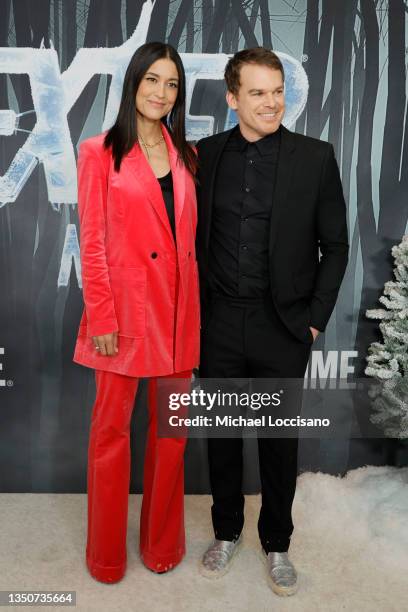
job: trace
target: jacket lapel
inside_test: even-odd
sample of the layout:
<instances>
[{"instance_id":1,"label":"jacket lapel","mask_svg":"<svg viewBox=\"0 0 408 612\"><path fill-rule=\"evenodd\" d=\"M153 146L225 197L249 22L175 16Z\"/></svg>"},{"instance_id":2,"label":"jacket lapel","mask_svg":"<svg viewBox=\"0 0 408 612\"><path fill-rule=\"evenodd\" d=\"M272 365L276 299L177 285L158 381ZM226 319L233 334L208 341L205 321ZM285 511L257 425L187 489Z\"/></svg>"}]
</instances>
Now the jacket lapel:
<instances>
[{"instance_id":1,"label":"jacket lapel","mask_svg":"<svg viewBox=\"0 0 408 612\"><path fill-rule=\"evenodd\" d=\"M284 207L292 177L294 161L293 156L295 148L295 138L294 134L281 125L281 138L280 149L277 167L275 187L273 197L270 227L269 253L271 255L278 228L279 216Z\"/></svg>"},{"instance_id":2,"label":"jacket lapel","mask_svg":"<svg viewBox=\"0 0 408 612\"><path fill-rule=\"evenodd\" d=\"M205 250L208 256L209 241L211 226L212 213L214 198L215 183L218 164L229 137L233 128L220 134L215 146L209 151L209 155L206 159L206 171L204 179L205 185L200 187L203 196L202 199L202 205L203 209L202 214L202 219L204 228L205 244Z\"/></svg>"},{"instance_id":3,"label":"jacket lapel","mask_svg":"<svg viewBox=\"0 0 408 612\"><path fill-rule=\"evenodd\" d=\"M160 185L151 167L137 142L136 142L129 153L123 159L122 164L131 169L143 187L144 192L155 210L164 227L173 240L173 236L165 204ZM185 169L183 164L178 161L178 153L165 126L161 123L162 132L167 146L173 181L176 233L177 237L177 230L184 205L185 193Z\"/></svg>"},{"instance_id":4,"label":"jacket lapel","mask_svg":"<svg viewBox=\"0 0 408 612\"><path fill-rule=\"evenodd\" d=\"M276 180L271 214L270 237L269 249L271 253L276 235L279 217L285 202L290 184L293 168L293 153L295 149L295 139L294 134L282 125L281 143L276 176ZM206 253L208 254L209 243L216 174L217 169L220 158L232 129L221 134L216 147L209 151L209 158L206 158L206 174L204 179L207 183L207 189L202 187L203 195L202 199L203 213L202 221L204 226L205 244Z\"/></svg>"}]
</instances>

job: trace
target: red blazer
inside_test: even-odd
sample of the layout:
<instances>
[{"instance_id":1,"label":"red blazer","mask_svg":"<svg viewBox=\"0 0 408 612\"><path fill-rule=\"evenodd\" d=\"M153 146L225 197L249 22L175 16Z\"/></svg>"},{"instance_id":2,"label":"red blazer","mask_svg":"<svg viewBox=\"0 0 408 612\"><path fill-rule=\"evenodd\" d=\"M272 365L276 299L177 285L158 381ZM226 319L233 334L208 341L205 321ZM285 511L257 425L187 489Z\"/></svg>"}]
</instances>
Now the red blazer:
<instances>
[{"instance_id":1,"label":"red blazer","mask_svg":"<svg viewBox=\"0 0 408 612\"><path fill-rule=\"evenodd\" d=\"M199 362L199 294L197 266L195 252L195 237L197 220L195 186L192 176L177 159L178 155L166 128L162 124L162 131L167 145L173 179L177 249L175 245L160 185L138 144L123 158L119 174L114 170L112 154L102 148L104 133L81 142L78 161L78 203L80 226L80 246L84 302L85 307L80 324L73 361L85 366L136 377L159 376L194 368ZM119 352L113 356L102 356L94 347L92 336L107 334L115 331L119 333L118 344ZM177 266L179 271L179 292L176 301L176 278Z\"/></svg>"}]
</instances>

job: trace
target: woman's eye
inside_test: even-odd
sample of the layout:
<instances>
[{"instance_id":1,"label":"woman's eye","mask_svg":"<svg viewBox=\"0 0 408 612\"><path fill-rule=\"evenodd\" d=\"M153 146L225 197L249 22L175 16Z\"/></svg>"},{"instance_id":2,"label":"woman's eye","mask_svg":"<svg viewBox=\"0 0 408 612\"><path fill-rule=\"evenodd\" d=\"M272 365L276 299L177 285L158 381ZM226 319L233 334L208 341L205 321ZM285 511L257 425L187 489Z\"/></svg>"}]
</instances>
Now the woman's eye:
<instances>
[{"instance_id":1,"label":"woman's eye","mask_svg":"<svg viewBox=\"0 0 408 612\"><path fill-rule=\"evenodd\" d=\"M155 82L157 80L153 77L147 77L145 78L149 81Z\"/></svg>"},{"instance_id":2,"label":"woman's eye","mask_svg":"<svg viewBox=\"0 0 408 612\"><path fill-rule=\"evenodd\" d=\"M173 82L168 84L170 85L170 87L176 88L178 87L177 83Z\"/></svg>"}]
</instances>

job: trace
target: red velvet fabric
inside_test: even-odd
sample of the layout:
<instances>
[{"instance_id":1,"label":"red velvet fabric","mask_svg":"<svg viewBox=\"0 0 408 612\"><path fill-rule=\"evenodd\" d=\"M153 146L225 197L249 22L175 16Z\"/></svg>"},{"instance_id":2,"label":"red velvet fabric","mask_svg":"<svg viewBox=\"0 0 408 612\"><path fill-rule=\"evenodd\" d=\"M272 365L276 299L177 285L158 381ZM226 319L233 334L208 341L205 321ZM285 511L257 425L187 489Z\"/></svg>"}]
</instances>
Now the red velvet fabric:
<instances>
[{"instance_id":1,"label":"red velvet fabric","mask_svg":"<svg viewBox=\"0 0 408 612\"><path fill-rule=\"evenodd\" d=\"M97 393L92 415L88 453L88 532L86 552L87 566L92 576L103 582L117 582L125 575L127 562L127 535L128 497L130 482L130 422L139 379L97 370L95 374ZM180 562L185 553L184 510L183 502L184 490L184 471L183 460L186 438L161 438L157 437L158 425L158 378L151 378L149 382L148 404L149 408L148 432L145 452L143 498L140 522L140 555L145 565L156 573L170 570ZM166 377L174 379L171 392L185 393L190 389L191 370Z\"/></svg>"},{"instance_id":2,"label":"red velvet fabric","mask_svg":"<svg viewBox=\"0 0 408 612\"><path fill-rule=\"evenodd\" d=\"M199 363L199 298L198 273L195 252L195 236L197 220L195 186L192 177L178 159L177 153L167 129L162 125L163 134L168 148L174 188L177 249L173 237L159 183L138 144L123 159L119 174L114 169L111 153L102 148L104 133L81 142L78 161L78 204L80 224L80 243L83 289L85 307L80 324L73 361L85 366L134 377L160 376L193 368ZM106 334L118 330L118 353L114 356L103 356L93 347L92 336ZM176 275L180 277L180 287L176 301Z\"/></svg>"}]
</instances>

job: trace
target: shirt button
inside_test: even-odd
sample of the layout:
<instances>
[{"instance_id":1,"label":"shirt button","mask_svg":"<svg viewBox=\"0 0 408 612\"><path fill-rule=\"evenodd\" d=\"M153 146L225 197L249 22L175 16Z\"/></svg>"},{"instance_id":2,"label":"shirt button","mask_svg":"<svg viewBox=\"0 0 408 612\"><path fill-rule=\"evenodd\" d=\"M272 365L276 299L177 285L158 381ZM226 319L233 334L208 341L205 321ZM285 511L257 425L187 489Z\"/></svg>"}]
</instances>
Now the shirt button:
<instances>
[{"instance_id":1,"label":"shirt button","mask_svg":"<svg viewBox=\"0 0 408 612\"><path fill-rule=\"evenodd\" d=\"M246 222L247 220L248 222L248 217L241 216L241 220Z\"/></svg>"},{"instance_id":2,"label":"shirt button","mask_svg":"<svg viewBox=\"0 0 408 612\"><path fill-rule=\"evenodd\" d=\"M247 162L250 164L253 164L254 162L255 161L251 159Z\"/></svg>"},{"instance_id":3,"label":"shirt button","mask_svg":"<svg viewBox=\"0 0 408 612\"><path fill-rule=\"evenodd\" d=\"M241 277L242 279L246 279L248 277L244 274L242 274Z\"/></svg>"},{"instance_id":4,"label":"shirt button","mask_svg":"<svg viewBox=\"0 0 408 612\"><path fill-rule=\"evenodd\" d=\"M158 254L156 252L152 252L154 253L151 253L151 258L154 259L158 257Z\"/></svg>"},{"instance_id":5,"label":"shirt button","mask_svg":"<svg viewBox=\"0 0 408 612\"><path fill-rule=\"evenodd\" d=\"M247 250L248 249L247 245L243 245L240 247L244 250Z\"/></svg>"},{"instance_id":6,"label":"shirt button","mask_svg":"<svg viewBox=\"0 0 408 612\"><path fill-rule=\"evenodd\" d=\"M249 187L245 187L245 190L248 194L250 192L250 188Z\"/></svg>"}]
</instances>

